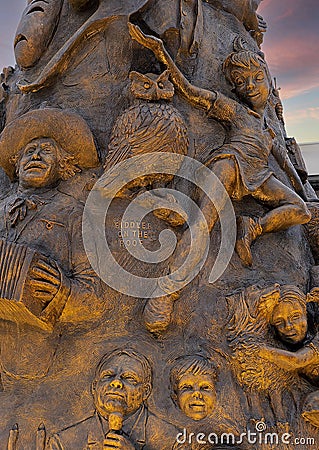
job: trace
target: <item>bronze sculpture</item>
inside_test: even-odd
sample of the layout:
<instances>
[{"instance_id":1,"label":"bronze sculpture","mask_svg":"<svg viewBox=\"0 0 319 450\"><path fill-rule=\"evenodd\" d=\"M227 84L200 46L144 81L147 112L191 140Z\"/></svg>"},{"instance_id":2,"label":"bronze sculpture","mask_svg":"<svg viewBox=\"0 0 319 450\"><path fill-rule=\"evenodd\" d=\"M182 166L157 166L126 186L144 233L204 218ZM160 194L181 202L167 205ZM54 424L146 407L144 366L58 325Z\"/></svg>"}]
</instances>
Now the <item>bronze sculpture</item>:
<instances>
[{"instance_id":1,"label":"bronze sculpture","mask_svg":"<svg viewBox=\"0 0 319 450\"><path fill-rule=\"evenodd\" d=\"M29 68L36 64L48 46L52 38L58 23L61 11L62 1L52 0L48 2L30 2L25 10L18 26L14 42L14 49L17 63L21 67L25 69ZM43 24L39 32L38 26L39 22Z\"/></svg>"},{"instance_id":2,"label":"bronze sculpture","mask_svg":"<svg viewBox=\"0 0 319 450\"><path fill-rule=\"evenodd\" d=\"M275 329L280 339L289 348L275 348L268 346L261 346L260 353L265 359L273 362L283 369L292 372L296 371L301 374L316 385L318 374L318 359L319 355L318 350L317 335L311 336L310 324L307 315L306 302L317 301L317 297L318 293L316 288L311 291L307 296L301 291L296 286L282 286L280 290L280 297L276 303L272 306L271 323ZM314 406L318 395L316 391L306 397L302 415L304 418L315 426L317 426L316 416L318 411Z\"/></svg>"},{"instance_id":3,"label":"bronze sculpture","mask_svg":"<svg viewBox=\"0 0 319 450\"><path fill-rule=\"evenodd\" d=\"M58 433L49 440L48 449L66 449L88 447L101 448L105 449L118 448L129 450L143 447L173 449L176 430L149 412L145 403L151 392L152 386L152 370L146 358L129 349L124 350L116 350L104 356L97 367L95 377L92 383L92 390L96 411L93 416ZM165 430L165 434L160 433Z\"/></svg>"},{"instance_id":4,"label":"bronze sculpture","mask_svg":"<svg viewBox=\"0 0 319 450\"><path fill-rule=\"evenodd\" d=\"M98 162L96 151L90 130L82 120L75 115L52 109L45 109L34 112L30 112L18 119L11 125L15 132L13 136L8 127L3 134L1 141L2 151L1 164L11 178L15 178L14 171L18 179L17 193L2 203L2 237L10 242L33 246L34 239L41 246L43 254L30 270L32 274L30 282L31 295L41 304L37 306L29 299L31 306L42 319L53 325L61 315L69 298L73 298L72 302L80 302L82 296L84 309L86 298L91 297L94 290L94 275L86 259L85 250L80 248L76 237L80 230L80 223L76 224L81 214L81 206L75 199L60 192L57 187L61 179L67 179L81 171L81 167L94 167ZM56 246L57 234L59 243L66 242L65 247L73 248L73 262L69 261L69 251L63 254L60 245ZM29 133L24 132L27 122L30 126ZM74 134L75 130L81 135L80 139ZM62 145L68 150L63 150ZM69 121L67 126L65 120ZM71 276L66 274L72 272Z\"/></svg>"},{"instance_id":5,"label":"bronze sculpture","mask_svg":"<svg viewBox=\"0 0 319 450\"><path fill-rule=\"evenodd\" d=\"M250 195L275 209L260 219L255 219L248 217L241 217L239 221L239 234L236 246L237 251L244 264L251 266L252 262L250 247L254 240L263 233L284 229L293 225L307 223L310 219L310 215L302 201L273 176L268 167L268 159L270 151L278 153L278 159L283 166L291 175L298 191L301 184L298 176L288 158L282 155L283 151L276 148L272 141L272 130L264 125L263 113L268 100L270 87L268 71L262 58L256 54L244 50L229 55L223 65L226 77L232 84L239 99L247 105L248 109L216 92L211 92L197 88L189 83L175 65L163 46L162 42L156 38L144 35L138 27L130 24L131 36L143 45L153 50L159 60L169 68L173 82L185 98L195 106L206 110L210 117L214 117L223 122L231 124L231 130L228 137L229 143L213 154L213 158L206 163L223 183L231 198L240 200L246 195ZM209 208L204 199L201 207L210 217L210 230L214 227L217 218L214 212L209 212ZM242 134L242 128L247 135Z\"/></svg>"},{"instance_id":6,"label":"bronze sculpture","mask_svg":"<svg viewBox=\"0 0 319 450\"><path fill-rule=\"evenodd\" d=\"M0 184L2 189L0 205L0 364L1 379L0 448L19 449L174 449L206 450L232 448L261 450L295 448L293 438L306 438L304 449L312 448L318 436L317 303L317 207L297 145L287 137L282 104L260 49L267 24L258 13L259 0L236 1L220 0L52 0L28 2L15 37L16 67L2 70L0 92ZM162 244L174 235L174 246L162 254ZM108 257L98 259L104 240L109 243ZM267 431L275 433L278 443L267 443ZM117 272L111 257L126 271ZM249 441L250 432L257 433L257 442ZM118 181L122 185L115 193L111 190ZM110 202L104 217L103 200ZM139 289L128 289L133 280Z\"/></svg>"},{"instance_id":7,"label":"bronze sculpture","mask_svg":"<svg viewBox=\"0 0 319 450\"><path fill-rule=\"evenodd\" d=\"M212 413L216 400L216 395L214 385L216 377L216 373L213 367L207 362L202 358L193 356L195 357L185 357L176 363L174 367L171 371L170 377L172 386L173 396L178 405L186 415L197 421L203 419Z\"/></svg>"}]
</instances>

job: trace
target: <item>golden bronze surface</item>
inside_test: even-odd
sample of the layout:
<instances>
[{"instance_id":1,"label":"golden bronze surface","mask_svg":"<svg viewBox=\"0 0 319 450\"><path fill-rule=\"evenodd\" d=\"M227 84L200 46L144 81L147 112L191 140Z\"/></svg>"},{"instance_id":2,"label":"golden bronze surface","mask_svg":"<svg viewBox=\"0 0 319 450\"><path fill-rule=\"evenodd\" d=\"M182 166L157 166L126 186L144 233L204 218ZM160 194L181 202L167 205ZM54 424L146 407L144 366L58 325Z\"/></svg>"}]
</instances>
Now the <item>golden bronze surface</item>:
<instances>
[{"instance_id":1,"label":"golden bronze surface","mask_svg":"<svg viewBox=\"0 0 319 450\"><path fill-rule=\"evenodd\" d=\"M319 201L307 180L308 174L296 140L286 134L283 107L276 82L272 80L261 46L268 25L258 13L259 0L33 0L25 8L14 39L17 66L2 69L0 93L0 371L1 379L0 450L130 450L295 449L298 442L307 450L319 447L319 351L318 336L319 314Z\"/></svg>"}]
</instances>

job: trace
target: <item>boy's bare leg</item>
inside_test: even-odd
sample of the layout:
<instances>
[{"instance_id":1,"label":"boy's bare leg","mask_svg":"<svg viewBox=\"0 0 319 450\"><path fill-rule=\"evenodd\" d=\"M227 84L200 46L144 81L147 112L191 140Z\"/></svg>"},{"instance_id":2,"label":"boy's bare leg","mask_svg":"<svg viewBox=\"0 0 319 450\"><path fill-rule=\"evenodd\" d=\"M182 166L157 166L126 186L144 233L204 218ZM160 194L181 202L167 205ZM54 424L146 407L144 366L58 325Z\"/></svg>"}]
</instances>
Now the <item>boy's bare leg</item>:
<instances>
[{"instance_id":1,"label":"boy's bare leg","mask_svg":"<svg viewBox=\"0 0 319 450\"><path fill-rule=\"evenodd\" d=\"M236 245L236 250L244 264L248 266L252 265L251 245L256 238L262 234L272 232L284 230L292 226L307 223L311 217L306 205L302 199L293 191L272 175L259 189L251 195L257 200L263 203L273 209L260 218L253 218L246 216L238 218L238 237Z\"/></svg>"},{"instance_id":2,"label":"boy's bare leg","mask_svg":"<svg viewBox=\"0 0 319 450\"><path fill-rule=\"evenodd\" d=\"M264 203L273 209L261 218L260 223L262 227L263 233L265 233L284 230L292 226L304 224L310 220L311 216L305 203L295 192L285 185L272 175L253 195L254 198Z\"/></svg>"}]
</instances>

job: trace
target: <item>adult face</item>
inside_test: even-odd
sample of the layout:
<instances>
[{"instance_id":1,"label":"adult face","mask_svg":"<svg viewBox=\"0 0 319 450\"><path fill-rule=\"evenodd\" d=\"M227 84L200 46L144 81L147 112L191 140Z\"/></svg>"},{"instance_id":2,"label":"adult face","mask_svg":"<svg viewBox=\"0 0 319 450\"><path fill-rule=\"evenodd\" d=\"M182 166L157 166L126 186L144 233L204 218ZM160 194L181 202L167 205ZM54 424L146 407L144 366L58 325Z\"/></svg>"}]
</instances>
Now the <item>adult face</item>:
<instances>
[{"instance_id":1,"label":"adult face","mask_svg":"<svg viewBox=\"0 0 319 450\"><path fill-rule=\"evenodd\" d=\"M177 402L180 408L186 415L194 420L199 420L203 419L212 413L212 411L216 404L216 394L214 384L212 378L208 375L195 375L191 373L182 376L179 381L177 391Z\"/></svg>"},{"instance_id":2,"label":"adult face","mask_svg":"<svg viewBox=\"0 0 319 450\"><path fill-rule=\"evenodd\" d=\"M18 164L18 169L19 185L25 188L38 188L51 186L57 182L60 177L59 173L58 156L58 145L53 139L47 138L33 139L24 149L22 156Z\"/></svg>"},{"instance_id":3,"label":"adult face","mask_svg":"<svg viewBox=\"0 0 319 450\"><path fill-rule=\"evenodd\" d=\"M102 416L107 418L111 412L118 412L125 416L129 416L138 410L149 394L150 386L146 385L144 376L143 367L139 361L127 355L116 356L105 364L101 369L93 385L93 393L95 405L97 410Z\"/></svg>"},{"instance_id":4,"label":"adult face","mask_svg":"<svg viewBox=\"0 0 319 450\"><path fill-rule=\"evenodd\" d=\"M54 34L58 22L63 1L61 0L41 0L33 1L29 0L18 26L14 42L14 49L16 60L19 66L23 68L29 68L35 65L47 48Z\"/></svg>"},{"instance_id":5,"label":"adult face","mask_svg":"<svg viewBox=\"0 0 319 450\"><path fill-rule=\"evenodd\" d=\"M258 113L262 113L267 103L270 90L269 82L265 72L261 66L257 67L252 65L250 69L246 68L234 69L231 74L235 86L235 90L238 97L252 109Z\"/></svg>"},{"instance_id":6,"label":"adult face","mask_svg":"<svg viewBox=\"0 0 319 450\"><path fill-rule=\"evenodd\" d=\"M282 302L274 309L272 319L272 324L276 329L281 340L287 343L291 344L295 344L300 343L305 339L307 331L307 318L306 311L305 307L301 306L297 300L289 302Z\"/></svg>"}]
</instances>

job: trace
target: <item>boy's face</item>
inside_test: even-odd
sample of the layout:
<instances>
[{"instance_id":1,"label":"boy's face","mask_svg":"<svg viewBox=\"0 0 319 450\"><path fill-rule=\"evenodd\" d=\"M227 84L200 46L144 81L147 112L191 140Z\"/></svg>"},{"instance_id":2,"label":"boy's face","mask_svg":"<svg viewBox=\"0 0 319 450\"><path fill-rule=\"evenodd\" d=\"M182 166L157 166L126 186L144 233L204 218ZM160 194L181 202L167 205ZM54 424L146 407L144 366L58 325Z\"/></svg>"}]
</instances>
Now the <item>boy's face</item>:
<instances>
[{"instance_id":1,"label":"boy's face","mask_svg":"<svg viewBox=\"0 0 319 450\"><path fill-rule=\"evenodd\" d=\"M264 109L268 100L270 88L268 79L264 69L260 66L258 67L251 65L250 69L246 68L235 68L231 73L232 78L237 96L253 110L261 113Z\"/></svg>"},{"instance_id":2,"label":"boy's face","mask_svg":"<svg viewBox=\"0 0 319 450\"><path fill-rule=\"evenodd\" d=\"M296 344L300 343L305 339L307 331L307 318L306 309L302 306L301 306L297 300L293 300L288 302L282 302L274 309L272 317L272 324L276 329L281 339L285 342L291 344Z\"/></svg>"},{"instance_id":3,"label":"boy's face","mask_svg":"<svg viewBox=\"0 0 319 450\"><path fill-rule=\"evenodd\" d=\"M210 415L216 404L216 394L213 380L211 376L207 375L196 375L189 373L182 376L179 381L177 391L177 402L180 408L186 415L194 420L200 420Z\"/></svg>"}]
</instances>

